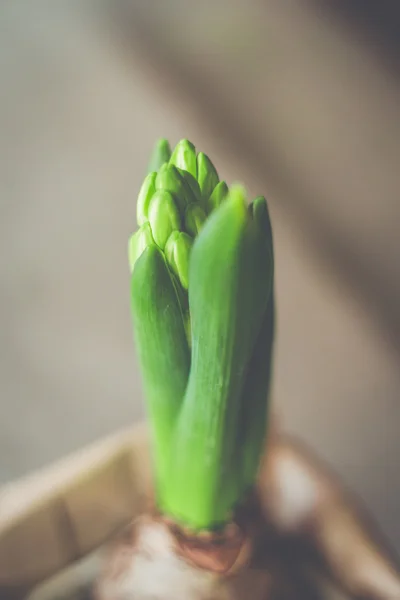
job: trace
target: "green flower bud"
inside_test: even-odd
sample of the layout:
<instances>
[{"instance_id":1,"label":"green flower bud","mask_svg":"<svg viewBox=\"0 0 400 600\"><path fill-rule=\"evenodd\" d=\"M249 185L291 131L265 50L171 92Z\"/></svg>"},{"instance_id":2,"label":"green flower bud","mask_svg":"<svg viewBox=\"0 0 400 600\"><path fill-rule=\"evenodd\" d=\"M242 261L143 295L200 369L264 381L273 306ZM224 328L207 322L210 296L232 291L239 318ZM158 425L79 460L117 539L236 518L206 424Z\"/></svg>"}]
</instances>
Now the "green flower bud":
<instances>
[{"instance_id":1,"label":"green flower bud","mask_svg":"<svg viewBox=\"0 0 400 600\"><path fill-rule=\"evenodd\" d=\"M161 249L164 249L166 243L172 232L180 229L181 223L180 215L173 196L170 192L163 190L157 190L150 201L149 210L149 219L154 240Z\"/></svg>"},{"instance_id":2,"label":"green flower bud","mask_svg":"<svg viewBox=\"0 0 400 600\"><path fill-rule=\"evenodd\" d=\"M158 171L161 167L161 166L169 161L171 156L171 151L170 146L168 140L164 139L160 139L156 144L151 157L148 168L148 172Z\"/></svg>"},{"instance_id":3,"label":"green flower bud","mask_svg":"<svg viewBox=\"0 0 400 600\"><path fill-rule=\"evenodd\" d=\"M207 204L208 200L219 181L219 177L215 168L211 161L206 154L200 152L197 156L197 179L199 183L200 188L204 205L205 206Z\"/></svg>"},{"instance_id":4,"label":"green flower bud","mask_svg":"<svg viewBox=\"0 0 400 600\"><path fill-rule=\"evenodd\" d=\"M184 222L185 226L185 230L193 237L197 236L206 219L206 214L199 204L193 204L188 205L185 212Z\"/></svg>"},{"instance_id":5,"label":"green flower bud","mask_svg":"<svg viewBox=\"0 0 400 600\"><path fill-rule=\"evenodd\" d=\"M185 181L185 182L189 188L188 192L188 196L191 196L192 198L191 202L197 202L201 203L202 199L201 193L199 185L197 181L189 172L179 168L178 169L179 172Z\"/></svg>"},{"instance_id":6,"label":"green flower bud","mask_svg":"<svg viewBox=\"0 0 400 600\"><path fill-rule=\"evenodd\" d=\"M196 179L197 175L196 152L195 147L189 140L183 139L176 145L174 149L170 160L170 164L172 164L179 168L184 170L188 172Z\"/></svg>"},{"instance_id":7,"label":"green flower bud","mask_svg":"<svg viewBox=\"0 0 400 600\"><path fill-rule=\"evenodd\" d=\"M163 165L157 175L155 183L156 190L165 190L174 195L180 212L183 216L187 204L192 201L192 197L189 186L176 167L172 165Z\"/></svg>"},{"instance_id":8,"label":"green flower bud","mask_svg":"<svg viewBox=\"0 0 400 600\"><path fill-rule=\"evenodd\" d=\"M147 221L142 225L138 231L129 238L128 245L128 254L130 269L132 273L134 265L145 249L147 247L155 243L154 242L150 223Z\"/></svg>"},{"instance_id":9,"label":"green flower bud","mask_svg":"<svg viewBox=\"0 0 400 600\"><path fill-rule=\"evenodd\" d=\"M157 173L155 172L151 172L145 178L139 193L137 201L137 222L139 226L143 225L148 219L148 210L150 201L155 191L155 184Z\"/></svg>"},{"instance_id":10,"label":"green flower bud","mask_svg":"<svg viewBox=\"0 0 400 600\"><path fill-rule=\"evenodd\" d=\"M207 213L211 213L214 210L219 207L222 202L227 196L229 192L228 186L225 181L220 181L215 187L212 193L208 199L206 203L206 207Z\"/></svg>"},{"instance_id":11,"label":"green flower bud","mask_svg":"<svg viewBox=\"0 0 400 600\"><path fill-rule=\"evenodd\" d=\"M175 275L177 276L182 287L187 291L189 283L188 279L189 269L189 257L193 242L192 238L187 234L182 232L174 231L170 236L165 247L165 254L168 264Z\"/></svg>"}]
</instances>

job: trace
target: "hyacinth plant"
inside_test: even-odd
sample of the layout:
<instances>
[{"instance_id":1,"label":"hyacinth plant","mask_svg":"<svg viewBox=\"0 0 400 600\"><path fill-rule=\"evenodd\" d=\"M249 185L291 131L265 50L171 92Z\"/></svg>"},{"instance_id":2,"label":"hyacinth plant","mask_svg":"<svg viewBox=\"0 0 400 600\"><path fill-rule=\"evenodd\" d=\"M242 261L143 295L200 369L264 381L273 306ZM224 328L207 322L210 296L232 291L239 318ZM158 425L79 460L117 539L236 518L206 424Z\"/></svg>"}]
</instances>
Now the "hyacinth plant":
<instances>
[{"instance_id":1,"label":"hyacinth plant","mask_svg":"<svg viewBox=\"0 0 400 600\"><path fill-rule=\"evenodd\" d=\"M260 196L248 204L244 189L238 185L230 186L220 179L210 159L187 140L180 141L172 152L167 140L160 140L155 149L137 201L137 221L139 228L129 239L129 260L131 272L131 306L135 343L140 365L151 432L157 503L159 511L181 526L194 532L220 530L229 522L255 482L267 428L267 410L270 385L274 323L272 231L265 197Z\"/></svg>"}]
</instances>

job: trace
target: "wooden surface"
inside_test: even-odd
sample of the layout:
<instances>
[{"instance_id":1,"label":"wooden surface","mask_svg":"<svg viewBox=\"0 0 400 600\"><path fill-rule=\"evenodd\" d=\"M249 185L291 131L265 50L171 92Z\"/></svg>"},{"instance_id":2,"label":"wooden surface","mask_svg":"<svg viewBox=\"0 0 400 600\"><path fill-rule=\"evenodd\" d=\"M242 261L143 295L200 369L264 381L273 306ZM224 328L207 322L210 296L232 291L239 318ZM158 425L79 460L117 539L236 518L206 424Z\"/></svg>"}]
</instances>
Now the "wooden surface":
<instances>
[{"instance_id":1,"label":"wooden surface","mask_svg":"<svg viewBox=\"0 0 400 600\"><path fill-rule=\"evenodd\" d=\"M146 429L141 425L119 433L28 477L0 488L0 598L21 600L26 597L30 600L70 599L74 600L90 598L93 584L103 564L102 545L107 542L136 517L145 511L152 487ZM235 576L229 585L230 600L246 600L250 595L255 600L265 600L266 590L270 590L269 600L293 600L299 596L305 600L329 599L340 600L344 596L324 578L301 568L294 570L292 562L279 549L279 543L273 553L269 544L261 552L267 562L262 568L257 564Z\"/></svg>"}]
</instances>

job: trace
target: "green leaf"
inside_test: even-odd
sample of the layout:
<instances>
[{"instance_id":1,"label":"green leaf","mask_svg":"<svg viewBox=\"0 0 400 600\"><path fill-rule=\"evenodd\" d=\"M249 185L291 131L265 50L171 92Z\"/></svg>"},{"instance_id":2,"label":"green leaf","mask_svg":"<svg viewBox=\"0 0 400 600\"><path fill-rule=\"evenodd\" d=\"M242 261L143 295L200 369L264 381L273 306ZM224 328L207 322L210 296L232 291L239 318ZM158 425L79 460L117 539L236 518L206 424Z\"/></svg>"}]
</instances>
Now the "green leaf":
<instances>
[{"instance_id":1,"label":"green leaf","mask_svg":"<svg viewBox=\"0 0 400 600\"><path fill-rule=\"evenodd\" d=\"M268 424L268 412L272 379L272 368L275 322L274 296L272 290L271 295L250 363L242 398L242 414L237 438L238 442L237 451L238 456L237 469L242 471L241 494L245 494L254 483L256 479L261 457L264 449Z\"/></svg>"},{"instance_id":2,"label":"green leaf","mask_svg":"<svg viewBox=\"0 0 400 600\"><path fill-rule=\"evenodd\" d=\"M136 263L131 277L131 308L135 340L144 386L147 409L149 414L155 455L155 466L158 492L162 495L167 492L170 479L170 451L173 431L186 387L190 365L190 355L181 308L163 253L154 244L147 247Z\"/></svg>"},{"instance_id":3,"label":"green leaf","mask_svg":"<svg viewBox=\"0 0 400 600\"><path fill-rule=\"evenodd\" d=\"M259 196L250 204L249 209L254 221L264 236L270 250L271 258L271 290L267 309L257 339L250 364L243 393L241 425L238 434L238 453L242 458L238 458L238 464L242 462L242 490L244 494L254 483L264 448L268 423L268 412L272 379L273 354L275 330L275 316L273 247L272 228L266 201L263 196Z\"/></svg>"},{"instance_id":4,"label":"green leaf","mask_svg":"<svg viewBox=\"0 0 400 600\"><path fill-rule=\"evenodd\" d=\"M253 218L259 226L265 233L270 242L271 252L273 252L272 229L268 208L265 197L259 195L253 202L250 206L252 207Z\"/></svg>"},{"instance_id":5,"label":"green leaf","mask_svg":"<svg viewBox=\"0 0 400 600\"><path fill-rule=\"evenodd\" d=\"M192 360L188 384L174 439L173 497L167 500L175 515L188 525L199 529L217 525L225 521L239 498L232 496L232 489L239 490L241 471L236 462L236 440L242 395L246 380L247 369L268 302L271 286L271 256L269 246L248 213L243 191L239 188L232 188L229 198L210 216L193 246L189 272L189 301L192 335Z\"/></svg>"}]
</instances>

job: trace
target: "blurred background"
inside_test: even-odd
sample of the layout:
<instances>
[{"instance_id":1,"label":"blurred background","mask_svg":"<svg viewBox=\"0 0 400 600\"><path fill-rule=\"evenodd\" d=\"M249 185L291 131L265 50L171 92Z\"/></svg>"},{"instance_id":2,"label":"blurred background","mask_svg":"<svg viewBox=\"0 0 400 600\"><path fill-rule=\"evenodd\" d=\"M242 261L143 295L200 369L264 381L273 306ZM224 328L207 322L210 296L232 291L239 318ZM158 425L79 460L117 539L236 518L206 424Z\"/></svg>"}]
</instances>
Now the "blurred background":
<instances>
[{"instance_id":1,"label":"blurred background","mask_svg":"<svg viewBox=\"0 0 400 600\"><path fill-rule=\"evenodd\" d=\"M341 474L376 517L394 546L400 551L399 501L400 415L400 167L399 13L396 1L208 0L201 2L70 1L11 0L0 6L0 483L15 479L142 417L142 392L133 346L129 310L129 277L126 254L127 237L135 228L136 197L154 141L167 136L173 144L185 136L211 156L224 179L243 182L252 194L264 194L270 201L276 245L278 322L273 401L285 428L301 436Z\"/></svg>"}]
</instances>

